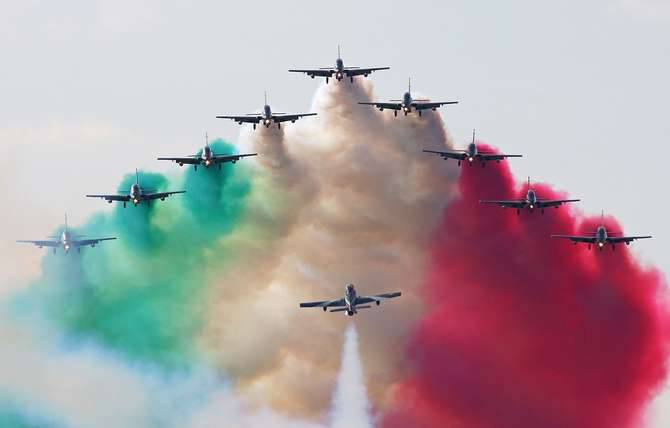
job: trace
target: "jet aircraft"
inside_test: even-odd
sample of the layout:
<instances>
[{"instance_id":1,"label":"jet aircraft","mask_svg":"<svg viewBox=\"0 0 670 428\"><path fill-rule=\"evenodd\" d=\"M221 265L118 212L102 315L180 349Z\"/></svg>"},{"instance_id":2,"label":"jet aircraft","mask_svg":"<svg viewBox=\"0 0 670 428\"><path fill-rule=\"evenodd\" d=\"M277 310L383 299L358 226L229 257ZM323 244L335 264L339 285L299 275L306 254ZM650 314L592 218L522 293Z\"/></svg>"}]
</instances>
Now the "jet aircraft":
<instances>
[{"instance_id":1,"label":"jet aircraft","mask_svg":"<svg viewBox=\"0 0 670 428\"><path fill-rule=\"evenodd\" d=\"M65 225L63 230L60 235L48 237L48 240L17 240L18 243L31 243L41 248L45 247L52 248L55 255L57 248L62 248L68 254L71 248L76 248L79 253L82 247L89 246L94 247L102 241L113 240L118 239L115 237L111 237L87 239L81 239L85 236L72 233L69 229L67 219L67 214L65 214Z\"/></svg>"},{"instance_id":2,"label":"jet aircraft","mask_svg":"<svg viewBox=\"0 0 670 428\"><path fill-rule=\"evenodd\" d=\"M220 116L216 116L216 118L229 119L233 120L239 124L248 123L253 123L253 129L256 129L257 124L262 124L268 128L269 128L271 124L276 123L278 128L281 128L281 122L289 121L293 123L297 120L303 117L317 115L317 113L290 114L273 112L267 101L267 93L265 96L265 102L262 113L255 113L238 116L230 116L224 115Z\"/></svg>"},{"instance_id":3,"label":"jet aircraft","mask_svg":"<svg viewBox=\"0 0 670 428\"><path fill-rule=\"evenodd\" d=\"M450 159L454 159L458 161L458 166L461 166L462 161L467 161L471 167L475 160L479 161L482 167L484 167L487 161L495 161L499 163L502 159L517 157L522 157L522 155L517 155L501 154L481 152L478 148L475 142L475 130L473 130L472 142L468 144L467 148L463 150L443 151L428 150L424 148L423 152L437 154L446 160Z\"/></svg>"},{"instance_id":4,"label":"jet aircraft","mask_svg":"<svg viewBox=\"0 0 670 428\"><path fill-rule=\"evenodd\" d=\"M136 207L141 201L146 201L148 205L150 201L158 199L163 201L168 197L174 194L187 193L184 191L156 192L154 190L144 189L140 186L139 179L139 174L136 169L136 183L133 183L129 191L121 194L96 194L86 195L86 197L99 198L106 200L110 204L114 201L123 202L123 207L126 208L127 203L130 202Z\"/></svg>"},{"instance_id":5,"label":"jet aircraft","mask_svg":"<svg viewBox=\"0 0 670 428\"><path fill-rule=\"evenodd\" d=\"M303 73L312 78L318 77L325 77L327 84L330 78L334 77L337 81L341 81L344 78L348 77L353 84L354 76L362 76L366 77L374 71L387 70L391 67L377 67L363 68L359 67L345 66L340 54L340 49L338 45L338 57L335 63L335 67L326 67L311 69L290 69L289 72Z\"/></svg>"},{"instance_id":6,"label":"jet aircraft","mask_svg":"<svg viewBox=\"0 0 670 428\"><path fill-rule=\"evenodd\" d=\"M335 300L300 303L299 307L303 308L308 307L322 307L324 312L331 308L329 312L341 312L346 311L347 315L352 316L357 313L358 309L372 308L370 304L374 302L378 306L385 300L401 296L401 292L388 293L370 296L358 296L353 283L346 286L344 298Z\"/></svg>"},{"instance_id":7,"label":"jet aircraft","mask_svg":"<svg viewBox=\"0 0 670 428\"><path fill-rule=\"evenodd\" d=\"M206 143L200 154L192 155L184 157L159 157L158 160L170 160L182 166L185 164L192 165L197 172L198 165L203 165L206 169L213 165L218 165L218 168L221 169L221 164L226 162L235 163L242 158L257 155L257 153L239 154L228 154L224 155L220 154L215 154L208 143L208 138L206 133Z\"/></svg>"},{"instance_id":8,"label":"jet aircraft","mask_svg":"<svg viewBox=\"0 0 670 428\"><path fill-rule=\"evenodd\" d=\"M545 208L553 207L557 209L565 203L579 202L579 199L543 199L538 197L535 191L531 188L530 177L528 179L528 190L524 199L506 200L480 200L480 203L485 204L495 204L505 208L515 208L519 215L521 209L527 209L531 214L535 209L539 209L543 215Z\"/></svg>"},{"instance_id":9,"label":"jet aircraft","mask_svg":"<svg viewBox=\"0 0 670 428\"><path fill-rule=\"evenodd\" d=\"M434 111L441 106L449 104L457 104L459 101L436 102L432 102L427 99L414 99L411 94L411 79L408 83L408 91L404 93L402 99L391 100L388 102L359 102L360 105L369 105L378 108L381 112L385 109L394 110L394 116L397 117L398 111L403 111L406 117L409 112L416 111L420 117L423 110L427 110L429 109Z\"/></svg>"},{"instance_id":10,"label":"jet aircraft","mask_svg":"<svg viewBox=\"0 0 670 428\"><path fill-rule=\"evenodd\" d=\"M579 243L584 243L588 245L588 249L591 250L592 246L596 245L601 252L606 245L610 244L613 251L616 245L622 243L628 245L632 242L639 239L648 239L653 237L651 236L622 236L622 233L618 232L612 232L607 230L604 224L604 212L601 215L601 222L594 232L583 235L551 235L552 238L567 239L571 241L576 245Z\"/></svg>"}]
</instances>

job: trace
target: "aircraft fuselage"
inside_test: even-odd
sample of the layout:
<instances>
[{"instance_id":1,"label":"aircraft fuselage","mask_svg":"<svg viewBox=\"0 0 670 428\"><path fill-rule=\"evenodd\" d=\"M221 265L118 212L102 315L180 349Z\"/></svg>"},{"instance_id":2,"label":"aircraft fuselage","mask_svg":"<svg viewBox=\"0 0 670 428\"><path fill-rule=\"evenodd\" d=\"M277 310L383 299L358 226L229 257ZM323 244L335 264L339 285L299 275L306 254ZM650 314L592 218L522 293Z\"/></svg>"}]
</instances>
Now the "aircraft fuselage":
<instances>
[{"instance_id":1,"label":"aircraft fuselage","mask_svg":"<svg viewBox=\"0 0 670 428\"><path fill-rule=\"evenodd\" d=\"M67 253L70 249L72 245L71 244L71 238L70 234L68 230L64 230L61 235L60 241L63 248Z\"/></svg>"},{"instance_id":2,"label":"aircraft fuselage","mask_svg":"<svg viewBox=\"0 0 670 428\"><path fill-rule=\"evenodd\" d=\"M268 127L272 124L273 118L271 107L267 104L265 104L263 110L263 118L262 123L267 127Z\"/></svg>"},{"instance_id":3,"label":"aircraft fuselage","mask_svg":"<svg viewBox=\"0 0 670 428\"><path fill-rule=\"evenodd\" d=\"M136 183L131 186L130 192L129 192L132 203L136 206L141 201L142 197L142 190L138 183Z\"/></svg>"},{"instance_id":4,"label":"aircraft fuselage","mask_svg":"<svg viewBox=\"0 0 670 428\"><path fill-rule=\"evenodd\" d=\"M344 76L344 64L342 59L338 57L335 63L335 77L339 82Z\"/></svg>"},{"instance_id":5,"label":"aircraft fuselage","mask_svg":"<svg viewBox=\"0 0 670 428\"><path fill-rule=\"evenodd\" d=\"M413 102L413 100L410 92L405 92L403 95L402 101L402 105L401 106L403 111L406 113L410 112Z\"/></svg>"},{"instance_id":6,"label":"aircraft fuselage","mask_svg":"<svg viewBox=\"0 0 670 428\"><path fill-rule=\"evenodd\" d=\"M537 197L535 191L531 190L528 190L526 197L526 202L528 205L529 209L534 209L537 204Z\"/></svg>"},{"instance_id":7,"label":"aircraft fuselage","mask_svg":"<svg viewBox=\"0 0 670 428\"><path fill-rule=\"evenodd\" d=\"M347 312L346 310L347 315L352 316L357 313L356 308L356 292L355 288L353 284L348 284L345 290L345 294L344 298L347 308Z\"/></svg>"},{"instance_id":8,"label":"aircraft fuselage","mask_svg":"<svg viewBox=\"0 0 670 428\"><path fill-rule=\"evenodd\" d=\"M213 162L213 156L211 148L207 144L203 149L201 155L201 162L205 167L209 167Z\"/></svg>"}]
</instances>

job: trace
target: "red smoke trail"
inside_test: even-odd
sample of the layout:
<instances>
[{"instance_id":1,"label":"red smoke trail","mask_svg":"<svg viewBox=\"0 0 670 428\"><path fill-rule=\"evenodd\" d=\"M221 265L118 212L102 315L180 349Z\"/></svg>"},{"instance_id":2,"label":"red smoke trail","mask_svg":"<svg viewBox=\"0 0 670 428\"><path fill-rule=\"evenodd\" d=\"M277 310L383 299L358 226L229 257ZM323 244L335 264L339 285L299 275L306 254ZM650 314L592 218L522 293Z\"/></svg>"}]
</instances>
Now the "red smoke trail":
<instances>
[{"instance_id":1,"label":"red smoke trail","mask_svg":"<svg viewBox=\"0 0 670 428\"><path fill-rule=\"evenodd\" d=\"M665 377L668 354L668 308L662 300L664 280L658 271L641 268L625 246L589 252L585 247L550 239L550 234L593 231L600 221L599 217L581 223L568 208L550 209L544 214L523 212L479 205L479 200L525 196L526 186L517 188L506 163L490 164L485 168L464 166L460 179L461 198L451 203L445 212L444 221L434 243L432 269L428 275L425 295L427 315L416 327L408 352L413 375L398 386L392 406L383 419L382 427L545 428L639 427L644 407ZM540 198L565 197L545 185L534 185ZM605 219L609 230L621 230L612 219Z\"/></svg>"}]
</instances>

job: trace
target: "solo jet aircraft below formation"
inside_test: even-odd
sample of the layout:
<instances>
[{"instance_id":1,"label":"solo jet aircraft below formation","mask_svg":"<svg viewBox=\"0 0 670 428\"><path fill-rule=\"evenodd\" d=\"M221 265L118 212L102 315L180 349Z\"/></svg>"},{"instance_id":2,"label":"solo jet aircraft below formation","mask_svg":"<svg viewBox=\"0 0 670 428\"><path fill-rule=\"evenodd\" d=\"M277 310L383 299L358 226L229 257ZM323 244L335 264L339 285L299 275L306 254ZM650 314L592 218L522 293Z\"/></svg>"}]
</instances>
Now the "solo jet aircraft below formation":
<instances>
[{"instance_id":1,"label":"solo jet aircraft below formation","mask_svg":"<svg viewBox=\"0 0 670 428\"><path fill-rule=\"evenodd\" d=\"M141 201L146 201L148 205L150 201L158 199L163 201L168 197L174 194L187 193L184 191L156 192L154 190L144 189L139 185L139 175L136 169L136 183L133 184L128 192L120 194L96 194L86 195L86 197L105 199L110 204L114 201L123 202L123 207L126 208L127 203L130 202L136 207Z\"/></svg>"},{"instance_id":2,"label":"solo jet aircraft below formation","mask_svg":"<svg viewBox=\"0 0 670 428\"><path fill-rule=\"evenodd\" d=\"M255 113L238 116L216 116L216 118L229 119L233 120L239 124L248 123L253 123L253 129L256 129L257 124L262 124L269 128L271 124L276 123L278 128L281 128L281 122L289 121L293 123L297 120L303 117L317 115L317 113L290 114L273 112L267 101L267 93L265 96L265 102L262 113Z\"/></svg>"},{"instance_id":3,"label":"solo jet aircraft below formation","mask_svg":"<svg viewBox=\"0 0 670 428\"><path fill-rule=\"evenodd\" d=\"M301 308L310 307L322 307L324 312L331 308L329 312L341 312L346 311L347 315L352 316L357 313L358 309L372 308L369 304L374 302L378 307L384 299L385 300L401 296L401 292L388 293L370 296L358 296L353 283L346 286L344 298L335 300L299 303Z\"/></svg>"},{"instance_id":4,"label":"solo jet aircraft below formation","mask_svg":"<svg viewBox=\"0 0 670 428\"><path fill-rule=\"evenodd\" d=\"M181 166L185 164L192 165L197 172L198 165L203 165L206 169L213 165L218 165L218 168L221 169L221 164L226 162L235 163L242 158L257 155L257 153L239 154L228 154L224 155L220 154L215 154L208 143L208 138L206 133L206 143L200 154L192 155L184 157L159 157L158 160L168 160L173 161Z\"/></svg>"},{"instance_id":5,"label":"solo jet aircraft below formation","mask_svg":"<svg viewBox=\"0 0 670 428\"><path fill-rule=\"evenodd\" d=\"M565 203L579 202L579 199L543 199L538 197L535 191L531 188L530 181L530 176L528 179L528 190L524 199L508 200L480 200L480 203L485 204L495 204L505 208L514 208L519 215L521 209L527 209L531 214L535 209L539 209L543 215L545 208L553 207L557 209Z\"/></svg>"},{"instance_id":6,"label":"solo jet aircraft below formation","mask_svg":"<svg viewBox=\"0 0 670 428\"><path fill-rule=\"evenodd\" d=\"M499 154L493 153L483 152L479 150L475 141L475 132L473 129L472 141L465 150L439 151L423 149L423 152L437 154L446 160L450 159L454 159L458 161L458 166L461 166L462 161L467 161L471 167L474 161L479 161L482 167L484 167L487 161L494 161L499 162L507 158L515 158L522 157L522 155Z\"/></svg>"},{"instance_id":7,"label":"solo jet aircraft below formation","mask_svg":"<svg viewBox=\"0 0 670 428\"><path fill-rule=\"evenodd\" d=\"M337 81L341 81L344 78L349 78L352 84L355 76L362 76L366 77L374 71L387 70L391 67L375 67L365 68L348 66L346 68L340 54L340 49L338 45L338 57L335 63L335 67L326 67L311 69L290 69L289 72L303 73L312 78L318 77L325 77L327 84L330 78L334 77Z\"/></svg>"},{"instance_id":8,"label":"solo jet aircraft below formation","mask_svg":"<svg viewBox=\"0 0 670 428\"><path fill-rule=\"evenodd\" d=\"M602 251L604 246L610 244L613 251L616 245L622 243L628 245L632 242L639 239L648 239L653 237L651 236L624 236L619 232L609 232L604 225L604 212L601 216L601 224L597 227L595 231L584 235L551 235L552 238L567 239L571 241L576 245L578 243L584 243L588 245L589 251L594 244Z\"/></svg>"},{"instance_id":9,"label":"solo jet aircraft below formation","mask_svg":"<svg viewBox=\"0 0 670 428\"><path fill-rule=\"evenodd\" d=\"M52 248L55 255L57 248L62 248L67 254L72 248L76 248L79 253L82 247L89 246L94 247L102 241L113 240L118 239L115 237L111 237L88 239L82 239L83 235L78 235L71 232L68 227L67 218L67 213L65 216L65 225L62 233L58 236L52 236L47 239L49 240L18 240L19 243L31 243L41 248L45 247Z\"/></svg>"},{"instance_id":10,"label":"solo jet aircraft below formation","mask_svg":"<svg viewBox=\"0 0 670 428\"><path fill-rule=\"evenodd\" d=\"M459 101L432 102L427 99L414 99L411 94L411 79L408 83L408 91L404 93L402 99L391 100L388 102L359 102L360 105L368 105L376 107L381 111L385 109L394 110L394 114L396 117L399 111L403 111L405 115L413 111L416 111L420 117L423 110L432 110L434 111L441 106L449 104L457 104Z\"/></svg>"}]
</instances>

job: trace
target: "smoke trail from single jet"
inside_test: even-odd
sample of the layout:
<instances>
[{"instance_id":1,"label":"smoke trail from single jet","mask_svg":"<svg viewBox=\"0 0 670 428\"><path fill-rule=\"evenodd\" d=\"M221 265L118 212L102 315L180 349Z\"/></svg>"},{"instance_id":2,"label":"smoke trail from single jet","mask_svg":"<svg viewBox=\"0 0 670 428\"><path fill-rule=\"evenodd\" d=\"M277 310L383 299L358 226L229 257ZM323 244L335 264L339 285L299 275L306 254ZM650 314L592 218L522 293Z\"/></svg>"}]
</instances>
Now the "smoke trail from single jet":
<instances>
[{"instance_id":1,"label":"smoke trail from single jet","mask_svg":"<svg viewBox=\"0 0 670 428\"><path fill-rule=\"evenodd\" d=\"M358 344L358 336L355 326L351 325L347 329L345 337L344 348L342 354L342 364L338 378L330 416L330 428L372 428L373 424L370 414L370 408L365 383L365 379Z\"/></svg>"},{"instance_id":2,"label":"smoke trail from single jet","mask_svg":"<svg viewBox=\"0 0 670 428\"><path fill-rule=\"evenodd\" d=\"M479 199L522 197L526 189L516 185L506 163L485 168L464 168L459 183L461 196L445 212L440 230L433 243L433 254L424 292L427 313L417 325L407 350L414 373L396 387L395 402L384 417L384 428L405 426L426 427L458 426L466 428L585 427L639 427L645 407L667 375L669 316L664 280L658 270L642 266L625 246L590 252L584 247L548 238L553 233L577 234L592 231L600 219L579 217L570 208L550 209L544 216L480 206ZM566 196L545 185L534 185L539 197L554 198ZM604 220L610 230L622 230L612 217Z\"/></svg>"}]
</instances>

